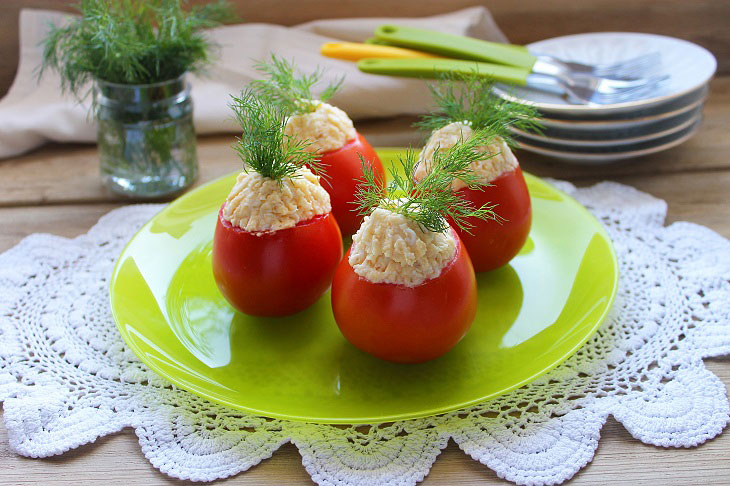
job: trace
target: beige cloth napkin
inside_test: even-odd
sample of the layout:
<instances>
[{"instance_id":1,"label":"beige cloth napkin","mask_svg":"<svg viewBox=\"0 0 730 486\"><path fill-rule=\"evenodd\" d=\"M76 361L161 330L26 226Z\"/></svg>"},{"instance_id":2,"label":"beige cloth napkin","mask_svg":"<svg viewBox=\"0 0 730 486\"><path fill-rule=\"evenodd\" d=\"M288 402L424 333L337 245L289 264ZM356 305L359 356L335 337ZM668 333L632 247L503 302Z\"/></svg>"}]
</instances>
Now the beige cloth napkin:
<instances>
[{"instance_id":1,"label":"beige cloth napkin","mask_svg":"<svg viewBox=\"0 0 730 486\"><path fill-rule=\"evenodd\" d=\"M346 75L345 83L331 102L346 111L354 119L423 113L430 104L425 82L418 80L371 75L359 72L355 63L327 58L318 54L321 44L335 40L362 41L371 36L375 27L386 22L426 28L502 42L507 40L484 7L474 7L443 15L420 18L373 18L322 20L291 27L258 23L224 26L211 30L210 35L221 46L217 60L204 77L191 77L195 127L198 133L237 132L227 105L230 93L237 93L250 81L261 76L252 66L254 60L265 59L273 52L288 59L293 59L302 70L313 70L317 65L326 68L325 79ZM61 94L58 75L47 71L39 82L36 75L42 54L40 43L47 31L49 22L60 24L68 18L64 13L23 8L20 15L20 62L17 75L8 93L0 102L0 158L14 156L28 151L50 140L91 142L96 140L94 120L89 114L90 99L80 104L70 95Z\"/></svg>"}]
</instances>

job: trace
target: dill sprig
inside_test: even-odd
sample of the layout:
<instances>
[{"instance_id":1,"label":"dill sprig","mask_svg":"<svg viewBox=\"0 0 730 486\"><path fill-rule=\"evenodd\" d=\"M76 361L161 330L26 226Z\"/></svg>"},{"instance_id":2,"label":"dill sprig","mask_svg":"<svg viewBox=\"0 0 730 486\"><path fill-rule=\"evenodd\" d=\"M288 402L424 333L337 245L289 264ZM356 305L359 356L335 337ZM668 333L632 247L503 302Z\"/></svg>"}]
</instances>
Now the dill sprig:
<instances>
[{"instance_id":1,"label":"dill sprig","mask_svg":"<svg viewBox=\"0 0 730 486\"><path fill-rule=\"evenodd\" d=\"M39 77L45 69L54 69L60 74L62 89L79 95L82 87L90 80L96 79L123 84L146 84L174 79L187 71L200 72L210 63L213 44L200 31L236 17L226 0L220 0L201 6L195 6L186 11L183 7L187 0L81 0L76 5L82 14L63 27L52 26L43 43L44 51Z\"/></svg>"},{"instance_id":2,"label":"dill sprig","mask_svg":"<svg viewBox=\"0 0 730 486\"><path fill-rule=\"evenodd\" d=\"M439 82L429 85L437 110L424 116L414 125L429 133L453 122L468 122L472 129L486 129L495 135L503 139L510 145L515 145L509 127L513 127L525 131L539 131L543 128L538 119L540 115L534 107L505 100L492 93L494 80L473 74L447 74Z\"/></svg>"},{"instance_id":3,"label":"dill sprig","mask_svg":"<svg viewBox=\"0 0 730 486\"><path fill-rule=\"evenodd\" d=\"M306 140L298 140L283 133L288 115L280 107L269 102L265 98L248 88L238 96L232 96L231 107L242 130L242 134L233 146L242 160L244 171L253 170L265 177L279 181L285 178L296 177L296 171L306 165L317 175L322 175L322 166L314 155L305 149L311 143Z\"/></svg>"},{"instance_id":4,"label":"dill sprig","mask_svg":"<svg viewBox=\"0 0 730 486\"><path fill-rule=\"evenodd\" d=\"M269 62L260 61L255 64L256 69L267 75L268 79L255 80L250 85L256 92L272 101L290 115L315 111L317 104L311 89L320 81L324 71L318 67L311 74L298 73L293 61L288 61L272 54ZM318 95L318 100L325 102L332 98L344 80L344 76L326 86Z\"/></svg>"},{"instance_id":5,"label":"dill sprig","mask_svg":"<svg viewBox=\"0 0 730 486\"><path fill-rule=\"evenodd\" d=\"M474 131L473 136L466 140L461 140L447 150L435 150L430 172L418 181L414 180L413 175L418 163L418 153L410 148L398 161L399 168L390 168L391 181L383 191L383 185L370 166L362 160L363 177L362 182L358 187L355 203L359 214L368 216L377 206L402 215L418 223L423 229L434 232L444 232L449 226L446 217L450 218L461 229L468 232L474 225L469 218L502 220L493 210L497 206L486 204L476 209L470 201L460 198L458 191L452 191L451 184L456 180L461 180L468 188L480 190L489 184L483 183L478 175L473 172L472 163L484 158L485 154L479 151L478 147L492 143L495 135L488 130L481 128Z\"/></svg>"}]
</instances>

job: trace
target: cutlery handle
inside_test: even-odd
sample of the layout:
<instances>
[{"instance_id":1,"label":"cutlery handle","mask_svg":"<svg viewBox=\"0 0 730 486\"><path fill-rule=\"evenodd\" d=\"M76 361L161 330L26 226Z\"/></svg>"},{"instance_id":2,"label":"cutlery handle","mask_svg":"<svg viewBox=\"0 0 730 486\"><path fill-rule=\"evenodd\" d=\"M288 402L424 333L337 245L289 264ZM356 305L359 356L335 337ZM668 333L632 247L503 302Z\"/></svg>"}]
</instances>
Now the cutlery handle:
<instances>
[{"instance_id":1,"label":"cutlery handle","mask_svg":"<svg viewBox=\"0 0 730 486\"><path fill-rule=\"evenodd\" d=\"M321 54L327 57L355 61L366 58L381 58L396 59L419 58L440 58L440 56L410 49L382 45L366 44L347 42L331 42L321 45Z\"/></svg>"},{"instance_id":2,"label":"cutlery handle","mask_svg":"<svg viewBox=\"0 0 730 486\"><path fill-rule=\"evenodd\" d=\"M374 36L362 41L366 44L384 45L386 46L403 47L394 42L389 42L383 39ZM527 47L521 45L513 44L500 44L506 47L517 50L521 52L529 52Z\"/></svg>"},{"instance_id":3,"label":"cutlery handle","mask_svg":"<svg viewBox=\"0 0 730 486\"><path fill-rule=\"evenodd\" d=\"M363 59L358 62L358 68L365 73L424 78L437 78L444 74L450 73L465 74L476 74L510 84L525 85L530 71L525 68L462 60L450 59Z\"/></svg>"},{"instance_id":4,"label":"cutlery handle","mask_svg":"<svg viewBox=\"0 0 730 486\"><path fill-rule=\"evenodd\" d=\"M489 62L531 69L537 59L524 48L517 48L513 45L490 42L468 37L417 28L392 25L381 25L375 31L376 39L402 46L438 54L447 57Z\"/></svg>"}]
</instances>

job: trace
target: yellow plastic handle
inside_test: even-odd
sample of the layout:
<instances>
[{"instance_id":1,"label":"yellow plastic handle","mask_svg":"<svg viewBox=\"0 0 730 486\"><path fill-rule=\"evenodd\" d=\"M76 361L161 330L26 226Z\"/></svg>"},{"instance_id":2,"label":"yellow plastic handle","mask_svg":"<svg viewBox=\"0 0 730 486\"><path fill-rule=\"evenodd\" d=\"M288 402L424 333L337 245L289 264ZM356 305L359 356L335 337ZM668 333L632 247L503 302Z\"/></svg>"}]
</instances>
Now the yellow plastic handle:
<instances>
[{"instance_id":1,"label":"yellow plastic handle","mask_svg":"<svg viewBox=\"0 0 730 486\"><path fill-rule=\"evenodd\" d=\"M327 57L353 61L357 61L367 58L396 59L411 59L424 58L428 59L441 58L440 56L411 49L389 46L372 44L345 42L332 42L321 45L321 54Z\"/></svg>"}]
</instances>

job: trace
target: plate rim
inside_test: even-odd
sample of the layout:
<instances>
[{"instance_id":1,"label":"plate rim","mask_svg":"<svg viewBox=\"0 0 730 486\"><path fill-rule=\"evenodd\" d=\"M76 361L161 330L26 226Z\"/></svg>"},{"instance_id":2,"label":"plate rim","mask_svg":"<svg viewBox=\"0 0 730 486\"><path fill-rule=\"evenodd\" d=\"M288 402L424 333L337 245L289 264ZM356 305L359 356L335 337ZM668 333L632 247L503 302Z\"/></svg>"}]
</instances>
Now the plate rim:
<instances>
[{"instance_id":1,"label":"plate rim","mask_svg":"<svg viewBox=\"0 0 730 486\"><path fill-rule=\"evenodd\" d=\"M561 357L528 377L501 390L475 399L453 404L448 407L432 408L409 414L374 416L363 418L345 417L334 419L317 419L290 414L274 413L240 405L217 395L203 394L183 381L170 376L157 366L155 361L147 357L145 352L138 348L135 340L130 339L129 334L122 324L114 305L114 287L119 274L120 263L135 239L178 201L192 197L197 191L231 177L237 173L233 172L216 178L193 189L172 201L151 217L129 240L120 253L114 266L108 286L111 312L117 329L125 343L143 364L163 379L203 399L257 416L302 423L353 425L369 424L411 420L448 413L491 400L521 387L548 373L574 355L588 340L592 338L606 319L613 306L618 290L620 271L613 242L603 224L584 206L573 197L549 182L528 172L522 172L527 179L532 179L551 188L567 198L568 203L576 206L579 211L584 213L595 225L597 232L607 244L611 260L611 266L613 270L610 295L601 314L591 328ZM378 147L377 151L403 151L404 147Z\"/></svg>"},{"instance_id":2,"label":"plate rim","mask_svg":"<svg viewBox=\"0 0 730 486\"><path fill-rule=\"evenodd\" d=\"M585 140L583 139L570 139L554 137L543 137L511 127L510 130L516 135L524 139L553 143L575 148L600 146L607 147L619 147L623 145L628 145L636 143L644 143L675 134L689 128L703 118L701 110L678 125L659 131L639 136L606 140L594 139Z\"/></svg>"},{"instance_id":3,"label":"plate rim","mask_svg":"<svg viewBox=\"0 0 730 486\"><path fill-rule=\"evenodd\" d=\"M631 119L613 120L601 120L587 119L573 120L557 119L544 116L540 117L540 122L551 128L587 131L609 129L623 129L634 128L676 117L699 108L703 108L709 96L709 90L707 86L705 92L700 98L673 110Z\"/></svg>"},{"instance_id":4,"label":"plate rim","mask_svg":"<svg viewBox=\"0 0 730 486\"><path fill-rule=\"evenodd\" d=\"M598 163L609 163L639 157L656 153L675 147L685 142L697 133L702 124L703 116L701 116L695 121L695 125L689 128L687 132L679 137L664 144L649 148L632 151L623 152L591 153L555 150L531 145L520 142L520 149L557 159L576 165L590 165L583 162Z\"/></svg>"},{"instance_id":5,"label":"plate rim","mask_svg":"<svg viewBox=\"0 0 730 486\"><path fill-rule=\"evenodd\" d=\"M513 96L501 89L499 85L495 85L493 89L497 95L509 101L525 104L529 104L540 110L564 113L568 112L578 115L586 113L601 114L611 114L631 111L640 107L644 108L663 103L690 93L708 83L717 71L717 59L710 51L696 43L670 36L650 33L634 32L608 31L604 32L587 32L567 35L544 39L525 45L529 50L534 48L535 44L542 42L571 38L590 36L619 35L627 35L668 39L677 42L690 44L703 51L714 60L714 67L709 76L701 82L698 82L690 88L677 92L658 97L607 105L578 105L547 103L537 102Z\"/></svg>"}]
</instances>

